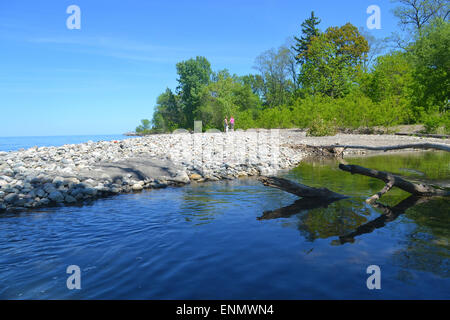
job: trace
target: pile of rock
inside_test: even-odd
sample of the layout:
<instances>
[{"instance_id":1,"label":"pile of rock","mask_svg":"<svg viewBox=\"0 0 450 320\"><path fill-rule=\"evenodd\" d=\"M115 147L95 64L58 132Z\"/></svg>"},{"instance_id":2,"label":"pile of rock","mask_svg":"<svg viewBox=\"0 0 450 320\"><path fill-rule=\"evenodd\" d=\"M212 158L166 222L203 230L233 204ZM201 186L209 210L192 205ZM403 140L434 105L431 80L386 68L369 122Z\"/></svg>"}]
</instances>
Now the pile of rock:
<instances>
[{"instance_id":1,"label":"pile of rock","mask_svg":"<svg viewBox=\"0 0 450 320\"><path fill-rule=\"evenodd\" d=\"M19 210L65 204L74 204L114 194L138 191L149 188L162 188L172 185L182 185L190 182L217 181L223 179L233 179L241 177L274 173L278 170L296 165L303 157L302 153L292 149L280 147L280 137L266 130L252 132L216 133L192 134L187 133L177 134L157 135L116 141L89 142L75 145L66 145L59 147L35 147L25 150L10 152L0 152L0 211L9 210Z\"/></svg>"}]
</instances>

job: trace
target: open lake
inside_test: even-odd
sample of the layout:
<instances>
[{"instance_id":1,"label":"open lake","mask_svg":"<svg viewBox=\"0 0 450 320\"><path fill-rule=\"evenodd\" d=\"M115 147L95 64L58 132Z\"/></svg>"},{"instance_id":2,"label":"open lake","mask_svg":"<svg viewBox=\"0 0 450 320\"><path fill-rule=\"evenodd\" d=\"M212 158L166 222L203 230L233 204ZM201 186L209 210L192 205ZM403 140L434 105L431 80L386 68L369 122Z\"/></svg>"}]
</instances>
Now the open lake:
<instances>
[{"instance_id":1,"label":"open lake","mask_svg":"<svg viewBox=\"0 0 450 320\"><path fill-rule=\"evenodd\" d=\"M365 198L379 191L383 186L382 181L341 171L335 161L306 161L297 168L281 175L308 185L327 188L351 197L328 204L295 202L298 198L282 191L266 187L254 179L214 182L121 195L99 200L84 206L61 207L0 215L0 298L5 299L392 299L450 299L450 202L448 198L437 198L414 205L416 201L398 189L391 190L380 199L385 208L376 208L363 202ZM425 180L445 186L450 180L450 153L425 152L421 153L388 155L346 159L348 163L396 173L414 180ZM81 290L67 290L66 267L77 264L81 270ZM369 290L366 285L367 269L372 264L381 268L381 290ZM391 211L389 216L381 215Z\"/></svg>"},{"instance_id":2,"label":"open lake","mask_svg":"<svg viewBox=\"0 0 450 320\"><path fill-rule=\"evenodd\" d=\"M0 137L0 151L15 151L21 149L27 149L35 146L42 147L57 146L61 146L67 144L75 144L84 143L90 141L96 142L101 141L121 140L125 139L134 138L136 137L122 135L118 134L111 135L83 135L61 136L34 136L12 137Z\"/></svg>"}]
</instances>

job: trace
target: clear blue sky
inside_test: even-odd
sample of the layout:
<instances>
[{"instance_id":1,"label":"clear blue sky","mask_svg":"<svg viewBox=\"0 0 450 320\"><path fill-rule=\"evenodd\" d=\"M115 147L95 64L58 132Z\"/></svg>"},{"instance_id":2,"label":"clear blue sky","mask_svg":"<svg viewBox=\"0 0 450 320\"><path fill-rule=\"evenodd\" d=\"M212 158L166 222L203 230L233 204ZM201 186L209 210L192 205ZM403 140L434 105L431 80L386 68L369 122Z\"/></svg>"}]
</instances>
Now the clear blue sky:
<instances>
[{"instance_id":1,"label":"clear blue sky","mask_svg":"<svg viewBox=\"0 0 450 320\"><path fill-rule=\"evenodd\" d=\"M397 22L391 11L393 7L389 0L342 0L288 1L244 0L210 1L100 0L28 0L0 1L0 136L30 136L121 133L133 130L142 118L151 119L157 96L167 87L176 89L176 63L199 55L207 57L214 70L226 68L239 75L254 73L254 59L265 50L282 45L288 37L299 34L301 22L307 18L312 10L322 19L321 30L350 22L358 27L366 26L367 6L374 4L381 8L381 30L370 30L377 37L384 37L397 29ZM73 3L81 8L81 30L66 29L66 8Z\"/></svg>"}]
</instances>

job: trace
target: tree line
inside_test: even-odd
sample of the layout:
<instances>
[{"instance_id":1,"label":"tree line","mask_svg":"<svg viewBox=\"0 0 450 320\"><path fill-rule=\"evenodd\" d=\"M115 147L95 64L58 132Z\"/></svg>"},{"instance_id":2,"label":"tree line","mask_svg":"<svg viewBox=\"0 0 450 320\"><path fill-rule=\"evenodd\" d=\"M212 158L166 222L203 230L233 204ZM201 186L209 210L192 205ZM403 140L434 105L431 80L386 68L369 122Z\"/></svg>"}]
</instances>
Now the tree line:
<instances>
[{"instance_id":1,"label":"tree line","mask_svg":"<svg viewBox=\"0 0 450 320\"><path fill-rule=\"evenodd\" d=\"M330 135L341 129L371 128L375 126L389 127L393 125L423 123L428 132L435 132L440 128L450 133L450 75L450 43L449 2L441 0L395 0L399 4L394 13L398 17L401 33L394 34L387 39L376 39L365 31L349 23L320 30L321 19L313 13L301 25L301 32L278 48L265 51L255 59L255 74L241 76L230 74L228 70L213 71L210 62L204 57L198 57L177 63L178 85L175 92L168 88L158 96L152 120L142 120L135 132L142 133L156 133L171 132L178 128L193 129L194 120L202 120L204 129L222 127L223 118L233 116L236 120L236 128L308 128L311 135Z\"/></svg>"}]
</instances>

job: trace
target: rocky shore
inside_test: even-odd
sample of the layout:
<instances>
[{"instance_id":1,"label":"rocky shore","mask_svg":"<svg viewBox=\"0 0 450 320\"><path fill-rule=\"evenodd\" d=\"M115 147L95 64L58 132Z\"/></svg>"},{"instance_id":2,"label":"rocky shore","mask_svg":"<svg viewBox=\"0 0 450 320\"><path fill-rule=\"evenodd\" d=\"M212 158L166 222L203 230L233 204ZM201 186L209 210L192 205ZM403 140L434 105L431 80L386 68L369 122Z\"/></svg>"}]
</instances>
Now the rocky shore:
<instances>
[{"instance_id":1,"label":"rocky shore","mask_svg":"<svg viewBox=\"0 0 450 320\"><path fill-rule=\"evenodd\" d=\"M277 171L294 167L305 157L316 154L314 148L304 146L327 146L335 144L381 146L429 142L450 145L450 139L423 138L404 136L339 134L332 137L308 137L301 130L254 130L225 133L180 133L149 136L116 141L87 142L87 143L57 147L34 147L27 150L8 152L0 152L0 211L18 211L35 208L71 204L78 204L98 198L126 192L136 192L150 188L162 188L173 185L178 186L193 182L213 181L250 176L275 174ZM349 150L345 153L367 153L360 150Z\"/></svg>"}]
</instances>

